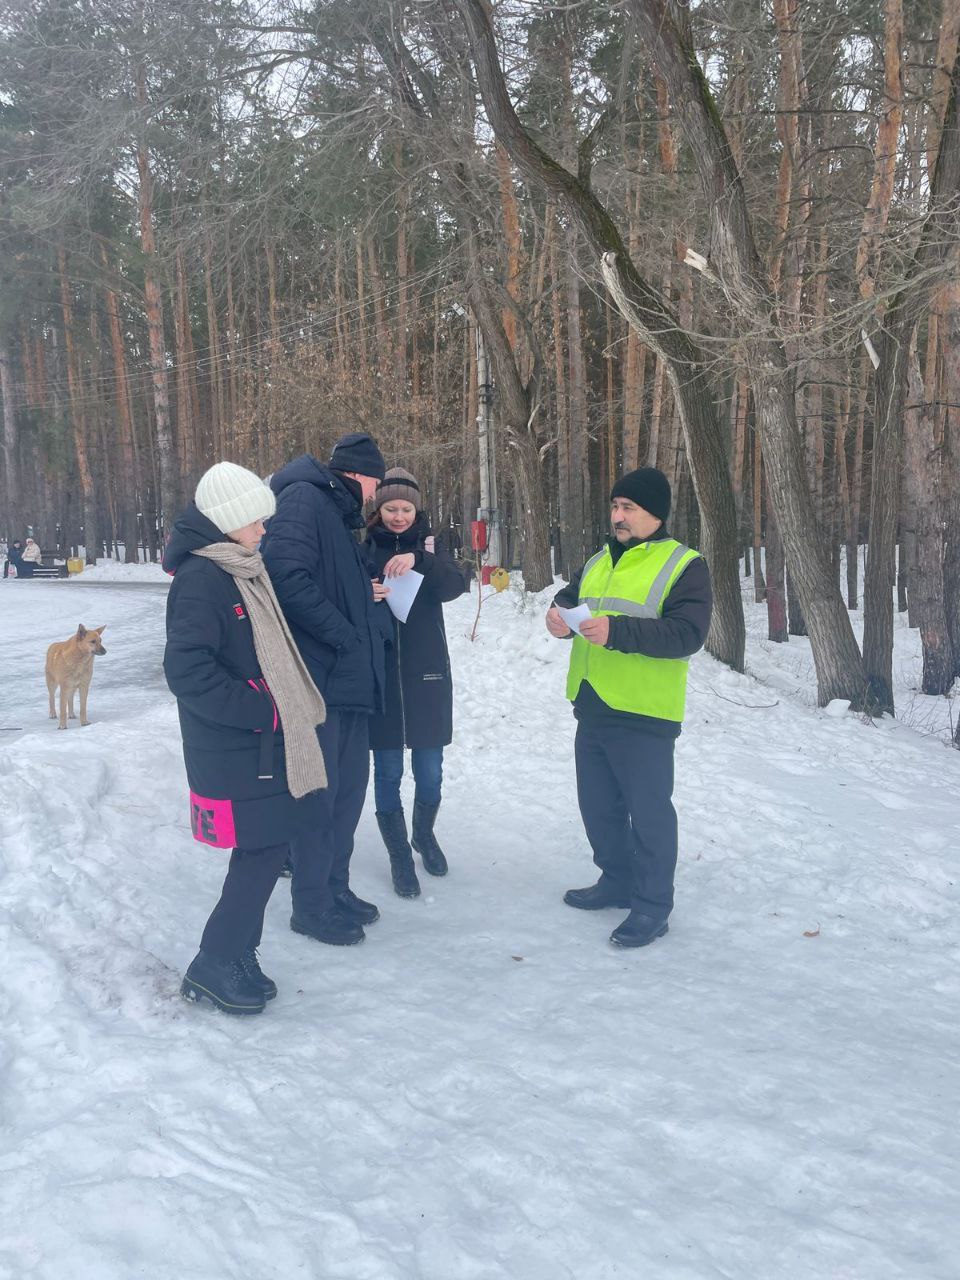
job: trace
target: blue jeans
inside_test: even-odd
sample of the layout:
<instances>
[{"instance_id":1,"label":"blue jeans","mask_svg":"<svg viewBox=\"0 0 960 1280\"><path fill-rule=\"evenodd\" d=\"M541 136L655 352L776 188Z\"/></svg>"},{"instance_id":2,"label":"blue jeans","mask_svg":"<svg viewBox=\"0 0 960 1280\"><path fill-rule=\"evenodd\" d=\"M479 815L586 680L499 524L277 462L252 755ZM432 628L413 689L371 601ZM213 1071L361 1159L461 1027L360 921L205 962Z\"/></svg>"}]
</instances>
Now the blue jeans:
<instances>
[{"instance_id":1,"label":"blue jeans","mask_svg":"<svg viewBox=\"0 0 960 1280\"><path fill-rule=\"evenodd\" d=\"M404 769L404 749L380 749L373 752L375 803L377 813L393 813L401 810L400 785ZM439 805L441 797L443 747L411 749L412 768L415 780L415 801L428 805Z\"/></svg>"}]
</instances>

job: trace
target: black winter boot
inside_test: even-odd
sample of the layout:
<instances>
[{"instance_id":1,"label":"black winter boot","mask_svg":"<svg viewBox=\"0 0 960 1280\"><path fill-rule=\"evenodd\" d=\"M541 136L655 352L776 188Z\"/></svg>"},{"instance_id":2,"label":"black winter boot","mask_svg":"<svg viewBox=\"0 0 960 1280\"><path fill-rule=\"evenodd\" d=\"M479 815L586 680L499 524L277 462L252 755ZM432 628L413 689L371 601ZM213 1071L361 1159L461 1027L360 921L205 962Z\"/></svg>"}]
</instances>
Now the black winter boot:
<instances>
[{"instance_id":1,"label":"black winter boot","mask_svg":"<svg viewBox=\"0 0 960 1280\"><path fill-rule=\"evenodd\" d=\"M214 957L201 950L191 963L181 984L181 996L196 1003L207 998L223 1012L231 1014L260 1014L266 1004L264 994L255 988L248 977L240 959L222 960Z\"/></svg>"},{"instance_id":2,"label":"black winter boot","mask_svg":"<svg viewBox=\"0 0 960 1280\"><path fill-rule=\"evenodd\" d=\"M300 917L293 913L290 919L291 931L330 945L354 945L363 941L365 937L363 927L354 920L349 919L334 907L324 912Z\"/></svg>"},{"instance_id":3,"label":"black winter boot","mask_svg":"<svg viewBox=\"0 0 960 1280\"><path fill-rule=\"evenodd\" d=\"M244 972L252 987L260 992L267 1002L277 996L277 987L275 982L263 973L260 967L256 948L250 947L241 955L240 960Z\"/></svg>"},{"instance_id":4,"label":"black winter boot","mask_svg":"<svg viewBox=\"0 0 960 1280\"><path fill-rule=\"evenodd\" d=\"M610 942L619 947L636 948L648 945L668 932L669 926L665 918L661 916L654 917L632 910L627 917L610 935Z\"/></svg>"},{"instance_id":5,"label":"black winter boot","mask_svg":"<svg viewBox=\"0 0 960 1280\"><path fill-rule=\"evenodd\" d=\"M395 893L403 898L416 898L421 892L415 869L410 845L408 841L405 817L402 810L387 813L376 812L377 822L390 859L392 881Z\"/></svg>"},{"instance_id":6,"label":"black winter boot","mask_svg":"<svg viewBox=\"0 0 960 1280\"><path fill-rule=\"evenodd\" d=\"M412 846L421 855L425 871L434 876L445 876L448 871L448 865L444 855L433 833L433 828L440 803L429 805L415 800L413 813Z\"/></svg>"}]
</instances>

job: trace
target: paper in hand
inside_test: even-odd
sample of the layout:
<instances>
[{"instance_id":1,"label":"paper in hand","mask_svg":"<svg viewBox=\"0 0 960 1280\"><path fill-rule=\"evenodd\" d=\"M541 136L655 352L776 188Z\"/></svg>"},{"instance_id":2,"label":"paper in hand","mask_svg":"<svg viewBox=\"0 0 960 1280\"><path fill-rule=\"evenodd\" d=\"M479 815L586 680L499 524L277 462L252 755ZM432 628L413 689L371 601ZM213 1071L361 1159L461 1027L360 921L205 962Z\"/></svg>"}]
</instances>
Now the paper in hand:
<instances>
[{"instance_id":1,"label":"paper in hand","mask_svg":"<svg viewBox=\"0 0 960 1280\"><path fill-rule=\"evenodd\" d=\"M423 575L415 570L408 570L407 572L396 577L391 577L386 580L386 584L389 588L389 593L385 598L386 603L396 618L401 622L406 622L410 610L423 581Z\"/></svg>"},{"instance_id":2,"label":"paper in hand","mask_svg":"<svg viewBox=\"0 0 960 1280\"><path fill-rule=\"evenodd\" d=\"M568 626L576 633L582 635L580 628L581 624L593 616L589 606L585 604L581 604L569 610L558 606L559 613Z\"/></svg>"}]
</instances>

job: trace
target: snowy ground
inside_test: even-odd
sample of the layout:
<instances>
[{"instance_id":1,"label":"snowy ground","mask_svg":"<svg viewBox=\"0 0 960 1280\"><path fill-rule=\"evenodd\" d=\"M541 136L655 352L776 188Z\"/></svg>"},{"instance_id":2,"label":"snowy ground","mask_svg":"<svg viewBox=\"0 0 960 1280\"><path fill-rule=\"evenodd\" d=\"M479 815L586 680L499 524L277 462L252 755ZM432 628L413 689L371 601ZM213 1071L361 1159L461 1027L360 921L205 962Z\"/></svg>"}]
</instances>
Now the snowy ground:
<instances>
[{"instance_id":1,"label":"snowy ground","mask_svg":"<svg viewBox=\"0 0 960 1280\"><path fill-rule=\"evenodd\" d=\"M919 667L916 634L897 628L898 697L909 723L870 724L815 709L808 645L766 646L761 611L750 607L749 675L739 678L701 654L692 664L689 720L677 752L682 858L670 937L639 953L618 953L605 941L620 913L577 914L561 903L562 890L594 878L574 799L571 716L562 696L566 651L512 591L485 604L477 644L467 643L472 601L447 609L457 688L457 743L449 750L440 830L453 870L414 903L394 898L370 805L359 828L354 887L383 910L361 948L324 948L288 931L289 887L281 883L269 910L262 957L281 994L260 1018L235 1021L178 1000L179 979L219 888L225 857L190 840L175 712L160 675L165 579L155 567L104 567L71 582L1 583L0 838L0 1277L18 1280L292 1280L609 1280L793 1280L955 1280L960 1271L957 865L960 755L942 745L948 702L911 695ZM89 700L93 725L59 734L46 718L43 652L79 623L107 626Z\"/></svg>"}]
</instances>

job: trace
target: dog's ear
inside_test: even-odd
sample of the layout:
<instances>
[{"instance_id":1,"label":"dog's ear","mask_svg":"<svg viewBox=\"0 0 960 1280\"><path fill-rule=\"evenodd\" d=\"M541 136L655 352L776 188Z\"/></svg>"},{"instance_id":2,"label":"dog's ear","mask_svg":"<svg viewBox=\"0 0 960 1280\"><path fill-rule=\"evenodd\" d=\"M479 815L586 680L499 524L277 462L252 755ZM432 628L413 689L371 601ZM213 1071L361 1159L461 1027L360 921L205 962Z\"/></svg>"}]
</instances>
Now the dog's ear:
<instances>
[{"instance_id":1,"label":"dog's ear","mask_svg":"<svg viewBox=\"0 0 960 1280\"><path fill-rule=\"evenodd\" d=\"M97 634L100 636L105 629L106 623L98 628L95 629Z\"/></svg>"},{"instance_id":2,"label":"dog's ear","mask_svg":"<svg viewBox=\"0 0 960 1280\"><path fill-rule=\"evenodd\" d=\"M81 624L80 624L77 631L76 636L77 639L83 639L87 633L87 629Z\"/></svg>"}]
</instances>

